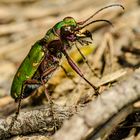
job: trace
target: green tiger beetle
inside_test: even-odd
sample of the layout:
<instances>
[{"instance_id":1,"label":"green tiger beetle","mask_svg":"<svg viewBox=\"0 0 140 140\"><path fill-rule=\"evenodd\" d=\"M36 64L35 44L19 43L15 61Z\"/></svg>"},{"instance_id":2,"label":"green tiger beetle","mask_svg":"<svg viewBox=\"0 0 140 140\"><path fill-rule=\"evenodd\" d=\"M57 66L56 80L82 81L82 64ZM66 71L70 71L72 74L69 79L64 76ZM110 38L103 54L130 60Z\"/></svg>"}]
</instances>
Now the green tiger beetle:
<instances>
[{"instance_id":1,"label":"green tiger beetle","mask_svg":"<svg viewBox=\"0 0 140 140\"><path fill-rule=\"evenodd\" d=\"M56 24L50 29L46 33L45 37L38 41L34 44L17 71L17 72L13 80L13 82L11 88L11 95L15 100L15 101L19 103L18 108L16 112L16 114L12 121L10 125L9 130L10 131L19 113L20 108L21 104L21 100L29 96L37 90L40 86L44 86L44 91L50 104L52 104L52 101L48 94L47 90L45 85L52 75L55 70L60 66L59 63L62 56L63 55L65 56L69 64L76 73L82 77L98 94L98 88L91 83L86 79L81 71L78 67L70 57L67 51L71 49L72 48L70 44L71 43L79 42L79 43L83 44L87 43L87 41L83 39L88 38L92 39L92 34L87 30L83 32L82 33L82 29L89 25L94 23L97 22L105 22L111 25L113 24L110 21L102 19L92 21L88 22L94 16L101 11L110 7L118 6L124 9L123 5L117 4L113 4L102 8L85 20L81 22L76 22L74 18L72 17L66 17L61 21ZM83 59L85 59L84 55L80 51L78 48L79 53L82 55Z\"/></svg>"}]
</instances>

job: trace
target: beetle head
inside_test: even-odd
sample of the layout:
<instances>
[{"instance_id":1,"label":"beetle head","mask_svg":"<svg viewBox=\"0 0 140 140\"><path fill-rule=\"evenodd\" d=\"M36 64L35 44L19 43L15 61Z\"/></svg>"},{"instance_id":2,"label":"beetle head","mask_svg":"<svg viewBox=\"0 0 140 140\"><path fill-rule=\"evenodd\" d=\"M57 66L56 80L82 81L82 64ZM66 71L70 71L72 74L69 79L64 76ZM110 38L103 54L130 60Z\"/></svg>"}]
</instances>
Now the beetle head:
<instances>
[{"instance_id":1,"label":"beetle head","mask_svg":"<svg viewBox=\"0 0 140 140\"><path fill-rule=\"evenodd\" d=\"M64 23L62 27L61 25L60 34L60 35L63 40L67 40L68 41L73 42L81 38L85 38L88 37L92 39L92 34L87 30L86 29L83 33L82 29L89 25L94 23L97 22L105 22L112 26L113 26L111 22L107 20L102 19L90 21L90 19L91 19L96 15L103 10L104 10L111 7L117 6L122 8L123 9L125 8L122 5L118 4L113 4L108 6L107 6L100 9L93 14L85 20L81 22L76 22L74 18L70 17L68 17L64 18L62 22ZM89 21L91 22L88 22Z\"/></svg>"},{"instance_id":2,"label":"beetle head","mask_svg":"<svg viewBox=\"0 0 140 140\"><path fill-rule=\"evenodd\" d=\"M90 37L92 36L90 32L86 30L87 31L81 32L81 31L79 27L79 23L78 25L74 18L70 17L65 17L67 18L64 18L62 22L64 23L62 27L62 23L61 25L60 32L60 36L62 40L66 40L72 42L76 41L78 37L79 38L88 37L92 38Z\"/></svg>"},{"instance_id":3,"label":"beetle head","mask_svg":"<svg viewBox=\"0 0 140 140\"><path fill-rule=\"evenodd\" d=\"M76 26L77 28L77 23L74 18L70 17L65 17L67 18L64 18L62 22L65 24L61 27L60 32L60 36L62 40L72 41L70 42L72 42L76 40L75 31Z\"/></svg>"},{"instance_id":4,"label":"beetle head","mask_svg":"<svg viewBox=\"0 0 140 140\"><path fill-rule=\"evenodd\" d=\"M122 5L118 4L113 4L108 6L107 6L100 9L92 15L85 20L81 22L76 22L74 18L70 17L67 17L65 18L60 22L55 25L55 30L58 35L59 35L62 40L63 41L67 41L74 42L78 40L79 39L88 37L92 39L92 34L87 30L83 31L82 29L83 29L87 26L96 22L105 22L111 25L112 26L113 26L111 22L107 20L102 19L96 20L89 21L91 20L89 19L91 19L97 14L103 10L111 7L118 6L122 8L123 9L125 8Z\"/></svg>"}]
</instances>

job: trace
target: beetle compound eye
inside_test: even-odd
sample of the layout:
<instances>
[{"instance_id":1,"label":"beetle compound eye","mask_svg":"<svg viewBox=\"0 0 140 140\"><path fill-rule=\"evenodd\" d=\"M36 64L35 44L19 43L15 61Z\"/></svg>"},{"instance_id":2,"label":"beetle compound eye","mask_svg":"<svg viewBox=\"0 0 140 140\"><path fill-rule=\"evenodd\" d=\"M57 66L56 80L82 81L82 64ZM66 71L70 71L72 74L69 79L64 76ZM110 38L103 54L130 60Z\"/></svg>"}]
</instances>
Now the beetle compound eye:
<instances>
[{"instance_id":1,"label":"beetle compound eye","mask_svg":"<svg viewBox=\"0 0 140 140\"><path fill-rule=\"evenodd\" d=\"M61 28L61 31L64 33L70 33L71 31L71 27L69 26L65 26Z\"/></svg>"},{"instance_id":2,"label":"beetle compound eye","mask_svg":"<svg viewBox=\"0 0 140 140\"><path fill-rule=\"evenodd\" d=\"M69 31L70 33L71 29L70 26L68 26L64 28L65 31Z\"/></svg>"},{"instance_id":3,"label":"beetle compound eye","mask_svg":"<svg viewBox=\"0 0 140 140\"><path fill-rule=\"evenodd\" d=\"M74 26L65 26L61 28L61 35L60 33L62 40L72 41L70 42L72 42L76 40L76 35L74 30Z\"/></svg>"},{"instance_id":4,"label":"beetle compound eye","mask_svg":"<svg viewBox=\"0 0 140 140\"><path fill-rule=\"evenodd\" d=\"M67 27L65 26L61 28L61 37L64 38L67 36L69 36L70 33L71 35L70 28L71 27Z\"/></svg>"}]
</instances>

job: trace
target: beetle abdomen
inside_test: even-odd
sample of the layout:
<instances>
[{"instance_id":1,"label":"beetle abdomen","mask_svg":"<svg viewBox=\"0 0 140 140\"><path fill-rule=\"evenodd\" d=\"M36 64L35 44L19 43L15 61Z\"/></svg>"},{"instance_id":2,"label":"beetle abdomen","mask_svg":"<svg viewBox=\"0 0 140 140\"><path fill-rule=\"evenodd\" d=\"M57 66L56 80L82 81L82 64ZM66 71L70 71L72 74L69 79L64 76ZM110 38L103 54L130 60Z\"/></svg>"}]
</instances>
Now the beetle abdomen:
<instances>
[{"instance_id":1,"label":"beetle abdomen","mask_svg":"<svg viewBox=\"0 0 140 140\"><path fill-rule=\"evenodd\" d=\"M35 92L41 85L39 84L27 84L29 85L25 85L24 88L22 96L22 98L25 98L29 96Z\"/></svg>"}]
</instances>

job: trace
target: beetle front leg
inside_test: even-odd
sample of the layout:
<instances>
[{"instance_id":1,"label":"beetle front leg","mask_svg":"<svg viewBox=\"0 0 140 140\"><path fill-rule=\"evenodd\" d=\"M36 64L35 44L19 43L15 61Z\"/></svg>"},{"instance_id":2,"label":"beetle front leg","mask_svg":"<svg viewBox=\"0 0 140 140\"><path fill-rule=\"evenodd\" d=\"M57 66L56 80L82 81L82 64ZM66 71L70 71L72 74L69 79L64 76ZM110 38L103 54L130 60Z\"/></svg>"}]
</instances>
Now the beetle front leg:
<instances>
[{"instance_id":1,"label":"beetle front leg","mask_svg":"<svg viewBox=\"0 0 140 140\"><path fill-rule=\"evenodd\" d=\"M97 90L99 89L91 83L86 79L81 71L78 67L69 56L65 50L63 51L65 52L63 52L66 57L67 60L70 65L75 72L79 75L81 76L79 77L81 77L91 86L93 86L91 87L95 90L96 94L99 94Z\"/></svg>"}]
</instances>

